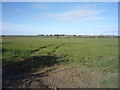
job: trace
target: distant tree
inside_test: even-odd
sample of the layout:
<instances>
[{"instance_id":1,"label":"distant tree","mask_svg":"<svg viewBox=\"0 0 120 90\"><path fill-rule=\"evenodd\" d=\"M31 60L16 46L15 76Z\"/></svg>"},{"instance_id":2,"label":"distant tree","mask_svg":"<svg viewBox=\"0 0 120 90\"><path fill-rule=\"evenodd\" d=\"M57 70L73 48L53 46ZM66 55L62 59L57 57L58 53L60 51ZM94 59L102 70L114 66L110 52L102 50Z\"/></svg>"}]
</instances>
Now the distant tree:
<instances>
[{"instance_id":1,"label":"distant tree","mask_svg":"<svg viewBox=\"0 0 120 90\"><path fill-rule=\"evenodd\" d=\"M72 35L75 37L77 35Z\"/></svg>"},{"instance_id":2,"label":"distant tree","mask_svg":"<svg viewBox=\"0 0 120 90\"><path fill-rule=\"evenodd\" d=\"M37 36L46 36L44 34L40 34Z\"/></svg>"},{"instance_id":3,"label":"distant tree","mask_svg":"<svg viewBox=\"0 0 120 90\"><path fill-rule=\"evenodd\" d=\"M54 36L61 36L58 34L54 34Z\"/></svg>"}]
</instances>

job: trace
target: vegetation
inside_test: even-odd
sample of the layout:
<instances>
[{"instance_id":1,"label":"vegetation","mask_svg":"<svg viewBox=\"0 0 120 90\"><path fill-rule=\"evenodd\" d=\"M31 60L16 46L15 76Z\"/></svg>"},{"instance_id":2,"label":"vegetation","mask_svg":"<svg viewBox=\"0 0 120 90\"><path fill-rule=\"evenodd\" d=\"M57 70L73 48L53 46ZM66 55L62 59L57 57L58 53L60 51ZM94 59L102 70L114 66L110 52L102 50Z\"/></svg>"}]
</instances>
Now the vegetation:
<instances>
[{"instance_id":1,"label":"vegetation","mask_svg":"<svg viewBox=\"0 0 120 90\"><path fill-rule=\"evenodd\" d=\"M45 68L49 69L54 68L55 65L61 68L65 66L68 67L73 67L74 72L82 77L81 78L81 79L76 76L74 78L70 77L69 80L76 81L84 79L84 81L80 83L81 86L88 87L108 87L106 88L113 87L118 87L118 77L117 79L118 73L118 39L116 38L78 38L70 37L72 38L66 37L58 37L60 38L54 37L41 37L43 36L36 38L31 37L27 38L26 37L20 38L21 37L15 38L17 37L11 38L3 39L2 45L2 50L3 58L2 56L3 64L3 69L8 71L13 70L20 70L29 72L37 70L40 68Z\"/></svg>"}]
</instances>

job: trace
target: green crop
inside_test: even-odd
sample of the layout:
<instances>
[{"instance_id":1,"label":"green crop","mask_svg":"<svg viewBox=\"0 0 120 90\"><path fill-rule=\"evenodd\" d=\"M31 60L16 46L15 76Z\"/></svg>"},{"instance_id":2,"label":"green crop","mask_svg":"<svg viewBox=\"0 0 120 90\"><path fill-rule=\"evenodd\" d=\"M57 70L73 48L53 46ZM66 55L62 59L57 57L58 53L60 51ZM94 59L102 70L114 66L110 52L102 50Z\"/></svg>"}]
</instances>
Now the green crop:
<instances>
[{"instance_id":1,"label":"green crop","mask_svg":"<svg viewBox=\"0 0 120 90\"><path fill-rule=\"evenodd\" d=\"M117 78L115 77L114 76L117 76L118 70L118 39L116 38L69 38L63 37L65 38L59 37L60 38L50 37L41 37L27 38L23 37L25 38L6 39L3 39L2 45L2 54L3 66L7 66L11 62L19 60L19 59L24 60L34 63L35 60L35 58L33 58L33 60L34 61L28 61L32 59L27 59L31 57L37 57L36 59L44 57L44 59L42 60L49 60L45 62L48 63L46 64L50 63L49 58L57 60L57 64L64 65L77 65L82 69L75 71L77 72L82 71L83 66L86 71L87 72L92 71L92 70L100 73L103 74L103 80L99 80L101 81L97 84L102 85L104 87L110 86L110 82L114 81L116 84L113 84L112 82L113 87L116 87L117 81ZM39 63L35 62L36 64L33 64L33 66L29 64L28 66L31 67L35 68L38 66L39 66L43 65L45 61L42 61ZM48 56L46 59L45 56ZM26 65L28 64L25 61ZM106 79L106 77L109 77L109 78ZM111 79L110 77L112 77L112 80L109 79Z\"/></svg>"}]
</instances>

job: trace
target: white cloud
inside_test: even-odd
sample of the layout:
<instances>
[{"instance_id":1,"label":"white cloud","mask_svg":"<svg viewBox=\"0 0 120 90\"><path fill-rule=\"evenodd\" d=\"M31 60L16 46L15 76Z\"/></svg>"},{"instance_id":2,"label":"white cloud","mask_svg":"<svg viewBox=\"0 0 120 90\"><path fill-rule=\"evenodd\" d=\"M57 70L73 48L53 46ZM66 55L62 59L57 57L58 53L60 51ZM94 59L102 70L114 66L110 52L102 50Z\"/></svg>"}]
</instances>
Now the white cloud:
<instances>
[{"instance_id":1,"label":"white cloud","mask_svg":"<svg viewBox=\"0 0 120 90\"><path fill-rule=\"evenodd\" d=\"M104 3L93 3L85 4L87 3L83 3L77 6L74 7L77 9L82 9L93 10L101 7L104 6Z\"/></svg>"},{"instance_id":2,"label":"white cloud","mask_svg":"<svg viewBox=\"0 0 120 90\"><path fill-rule=\"evenodd\" d=\"M95 28L98 28L96 29L108 30L117 30L119 28L116 26L99 26Z\"/></svg>"},{"instance_id":3,"label":"white cloud","mask_svg":"<svg viewBox=\"0 0 120 90\"><path fill-rule=\"evenodd\" d=\"M53 9L49 6L51 6L50 3L42 3L44 4L40 3L35 3L31 5L30 4L29 8L38 9L47 9L43 11L45 12L38 12L40 13L25 15L28 16L34 16L30 19L34 21L39 21L44 20L51 19L63 22L67 22L80 21L84 21L99 20L107 18L104 16L99 15L101 14L106 10L99 7L101 7L107 5L104 3L91 3L87 4L85 3L79 4L79 3L75 5L77 6L70 6L69 9L68 8L66 9L66 5L64 6L67 11L68 9L68 11L59 13L59 12L56 11L56 13L50 13L51 10L48 9ZM47 11L49 10L49 13L44 11L48 10Z\"/></svg>"},{"instance_id":4,"label":"white cloud","mask_svg":"<svg viewBox=\"0 0 120 90\"><path fill-rule=\"evenodd\" d=\"M80 9L82 10L77 10L71 11L60 13L54 14L56 13L48 13L47 16L51 18L56 19L56 20L65 22L68 21L82 21L95 20L103 19L106 17L101 17L100 14L101 13L105 10L94 10Z\"/></svg>"},{"instance_id":5,"label":"white cloud","mask_svg":"<svg viewBox=\"0 0 120 90\"><path fill-rule=\"evenodd\" d=\"M98 26L92 29L94 29L98 30L98 31L110 34L118 35L118 27L116 26Z\"/></svg>"},{"instance_id":6,"label":"white cloud","mask_svg":"<svg viewBox=\"0 0 120 90\"><path fill-rule=\"evenodd\" d=\"M65 4L64 8L68 10L64 12L62 12L60 13L56 11L56 13L49 13L51 12L47 13L43 12L42 14L38 14L41 16L35 17L34 16L36 22L37 21L42 20L40 19L38 18L41 17L39 18L43 17L42 21L44 19L46 18L47 20L48 18L59 21L64 22L82 21L97 20L104 19L106 18L100 15L100 14L104 12L105 11L104 9L100 9L99 7L105 5L102 3L90 3L88 4L85 3L81 4L76 4L76 6L71 6L68 8L67 9ZM47 7L49 4L48 5L44 4L46 5L42 4L44 5L39 4L35 4L31 7L37 8L41 8L41 9L46 7L47 10Z\"/></svg>"}]
</instances>

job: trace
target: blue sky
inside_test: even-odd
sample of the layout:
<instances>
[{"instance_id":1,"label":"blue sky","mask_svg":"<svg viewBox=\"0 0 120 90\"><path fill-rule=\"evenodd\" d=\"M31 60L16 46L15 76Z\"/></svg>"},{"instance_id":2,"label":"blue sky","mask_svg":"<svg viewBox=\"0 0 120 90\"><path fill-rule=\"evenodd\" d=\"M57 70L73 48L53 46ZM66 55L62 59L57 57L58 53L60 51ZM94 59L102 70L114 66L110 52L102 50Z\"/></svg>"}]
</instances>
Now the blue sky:
<instances>
[{"instance_id":1,"label":"blue sky","mask_svg":"<svg viewBox=\"0 0 120 90\"><path fill-rule=\"evenodd\" d=\"M72 34L81 35L117 35L118 33L118 3L116 2L102 2L104 3L96 2L51 2L15 2L3 2L2 5L2 19L3 27L2 34L7 35L27 35L32 34L30 35L45 34L69 34L74 35Z\"/></svg>"}]
</instances>

